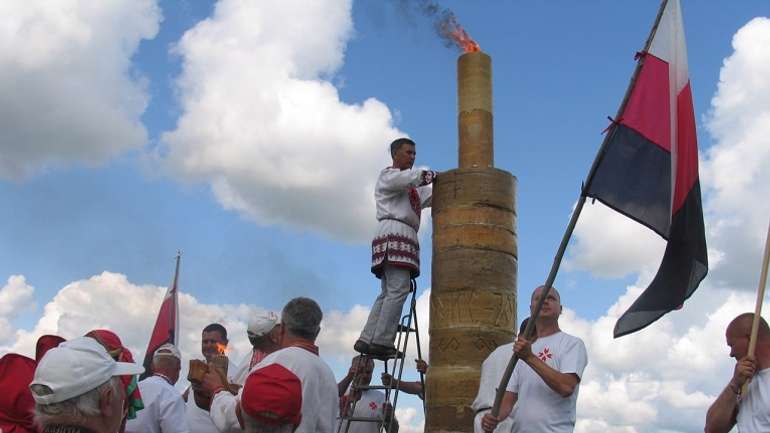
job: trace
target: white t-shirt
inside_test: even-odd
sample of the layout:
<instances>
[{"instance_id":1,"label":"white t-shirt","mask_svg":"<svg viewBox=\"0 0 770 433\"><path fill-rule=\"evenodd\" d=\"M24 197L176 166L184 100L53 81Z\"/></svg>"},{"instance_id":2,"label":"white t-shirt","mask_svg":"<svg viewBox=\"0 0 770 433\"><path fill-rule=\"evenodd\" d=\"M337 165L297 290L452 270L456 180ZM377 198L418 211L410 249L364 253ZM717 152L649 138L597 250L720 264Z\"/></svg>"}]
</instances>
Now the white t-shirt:
<instances>
[{"instance_id":1,"label":"white t-shirt","mask_svg":"<svg viewBox=\"0 0 770 433\"><path fill-rule=\"evenodd\" d=\"M513 343L509 343L498 347L486 358L481 367L481 377L480 384L477 396L471 406L473 410L477 412L474 419L474 433L484 433L481 424L481 420L484 414L489 413L494 403L496 391L506 367L513 353ZM510 432L512 425L512 419L509 415L504 421L500 422L493 433L506 433Z\"/></svg>"},{"instance_id":2,"label":"white t-shirt","mask_svg":"<svg viewBox=\"0 0 770 433\"><path fill-rule=\"evenodd\" d=\"M180 393L168 382L163 377L151 376L139 382L138 385L145 408L138 411L136 418L128 420L126 426L126 433L189 433L185 418L185 403Z\"/></svg>"},{"instance_id":3,"label":"white t-shirt","mask_svg":"<svg viewBox=\"0 0 770 433\"><path fill-rule=\"evenodd\" d=\"M378 418L382 416L383 407L385 400L385 393L375 390L364 390L359 401L357 402L353 416L355 417ZM347 433L380 433L379 423L375 422L371 422L351 421ZM339 431L343 433L346 431L348 421L337 418L337 423L343 422ZM336 433L338 424L335 428Z\"/></svg>"},{"instance_id":4,"label":"white t-shirt","mask_svg":"<svg viewBox=\"0 0 770 433\"><path fill-rule=\"evenodd\" d=\"M251 370L254 371L272 364L280 364L299 378L302 388L302 405L301 409L302 419L294 433L332 433L338 411L338 387L333 373L326 363L317 355L305 349L297 347L288 347L272 353L266 357ZM242 389L237 397L225 392L221 392L215 395L211 407L211 417L214 421L214 426L223 432L241 431L235 413Z\"/></svg>"},{"instance_id":5,"label":"white t-shirt","mask_svg":"<svg viewBox=\"0 0 770 433\"><path fill-rule=\"evenodd\" d=\"M770 432L770 367L756 373L751 382L746 393L741 400L739 404L737 418L738 433L761 433Z\"/></svg>"},{"instance_id":6,"label":"white t-shirt","mask_svg":"<svg viewBox=\"0 0 770 433\"><path fill-rule=\"evenodd\" d=\"M564 398L551 389L536 372L523 362L518 362L506 390L518 394L518 400L511 413L513 421L512 433L572 433L576 419L576 404L579 388L579 382L571 396ZM587 364L587 354L584 343L578 338L560 331L550 336L538 338L532 345L532 352L552 368L562 373L575 373L580 379Z\"/></svg>"}]
</instances>

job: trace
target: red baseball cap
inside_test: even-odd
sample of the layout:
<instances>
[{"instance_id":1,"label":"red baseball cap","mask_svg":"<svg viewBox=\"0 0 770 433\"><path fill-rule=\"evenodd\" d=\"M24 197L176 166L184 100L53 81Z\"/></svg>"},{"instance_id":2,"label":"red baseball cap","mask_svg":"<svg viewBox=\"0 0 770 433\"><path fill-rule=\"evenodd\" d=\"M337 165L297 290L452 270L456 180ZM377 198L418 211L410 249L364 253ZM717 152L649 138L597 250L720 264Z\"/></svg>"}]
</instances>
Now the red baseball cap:
<instances>
[{"instance_id":1,"label":"red baseball cap","mask_svg":"<svg viewBox=\"0 0 770 433\"><path fill-rule=\"evenodd\" d=\"M271 364L253 372L248 376L244 386L240 402L242 411L250 417L260 422L273 426L288 424L297 426L301 423L302 389L300 380L294 373L279 364Z\"/></svg>"}]
</instances>

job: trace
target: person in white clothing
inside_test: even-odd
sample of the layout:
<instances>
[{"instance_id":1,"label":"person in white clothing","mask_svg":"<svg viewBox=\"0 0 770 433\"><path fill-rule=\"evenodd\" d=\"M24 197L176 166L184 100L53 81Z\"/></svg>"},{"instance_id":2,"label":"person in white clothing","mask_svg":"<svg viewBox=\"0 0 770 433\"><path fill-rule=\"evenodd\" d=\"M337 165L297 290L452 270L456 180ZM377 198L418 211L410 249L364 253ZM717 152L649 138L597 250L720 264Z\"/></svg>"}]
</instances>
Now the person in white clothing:
<instances>
[{"instance_id":1,"label":"person in white clothing","mask_svg":"<svg viewBox=\"0 0 770 433\"><path fill-rule=\"evenodd\" d=\"M707 411L705 433L726 433L736 425L739 433L770 432L770 328L764 318L760 316L754 356L748 356L748 349L754 313L744 313L732 320L726 331L726 341L730 349L730 356L737 360L732 378ZM750 381L744 394L741 388Z\"/></svg>"},{"instance_id":2,"label":"person in white clothing","mask_svg":"<svg viewBox=\"0 0 770 433\"><path fill-rule=\"evenodd\" d=\"M513 350L518 356L520 360L515 367L507 388L497 418L488 412L482 417L481 424L484 432L491 432L510 415L512 419L512 433L573 433L576 419L576 405L580 381L587 363L587 355L584 343L578 338L562 332L558 323L562 308L558 291L553 287L546 296L539 316L535 319L537 338L533 343L520 335L513 346ZM541 286L536 289L532 295L530 308L532 312L546 289Z\"/></svg>"},{"instance_id":3,"label":"person in white clothing","mask_svg":"<svg viewBox=\"0 0 770 433\"><path fill-rule=\"evenodd\" d=\"M252 346L252 350L243 360L234 376L233 383L240 385L244 384L247 376L257 364L269 354L279 349L277 342L277 338L275 331L279 321L278 315L271 311L259 314L250 319L247 329L247 336Z\"/></svg>"},{"instance_id":4,"label":"person in white clothing","mask_svg":"<svg viewBox=\"0 0 770 433\"><path fill-rule=\"evenodd\" d=\"M127 414L125 403L127 396L120 378L124 376L134 376L144 372L144 367L133 363L116 362L101 344L89 337L78 337L65 342L47 352L38 363L29 387L35 401L34 418L42 433L62 432L75 433L114 433L119 431Z\"/></svg>"},{"instance_id":5,"label":"person in white clothing","mask_svg":"<svg viewBox=\"0 0 770 433\"><path fill-rule=\"evenodd\" d=\"M152 375L138 383L144 405L143 409L137 412L137 417L128 421L126 425L126 433L188 433L185 417L185 404L181 395L174 387L178 379L181 366L181 356L179 350L173 345L168 343L159 347L154 353L152 361Z\"/></svg>"},{"instance_id":6,"label":"person in white clothing","mask_svg":"<svg viewBox=\"0 0 770 433\"><path fill-rule=\"evenodd\" d=\"M340 415L337 420L337 430L343 433L379 433L383 427L391 433L397 433L399 429L398 421L393 415L392 407L385 399L385 395L382 391L369 389L354 391L352 386L354 377L358 386L366 386L370 384L374 367L374 361L368 357L359 355L353 358L348 374L338 384L338 389L340 393ZM348 426L348 417L378 419L380 422L360 421L350 421ZM348 412L354 407L353 414Z\"/></svg>"},{"instance_id":7,"label":"person in white clothing","mask_svg":"<svg viewBox=\"0 0 770 433\"><path fill-rule=\"evenodd\" d=\"M212 421L208 411L201 408L196 404L192 389L188 388L183 395L186 400L186 406L185 419L188 427L191 433L218 433L218 430ZM208 325L202 330L201 339L201 353L207 361L213 356L226 349L229 342L226 328L218 323L213 323ZM228 357L228 370L227 375L229 383L234 383L237 367Z\"/></svg>"},{"instance_id":8,"label":"person in white clothing","mask_svg":"<svg viewBox=\"0 0 770 433\"><path fill-rule=\"evenodd\" d=\"M474 420L474 433L481 433L484 431L481 424L483 416L490 412L494 402L496 390L498 386L512 354L514 343L508 343L498 347L483 361L481 369L481 376L479 388L477 395L471 407L476 413ZM513 421L510 416L499 423L493 433L507 433L511 431ZM522 334L527 325L529 318L525 318L520 325L518 336Z\"/></svg>"},{"instance_id":9,"label":"person in white clothing","mask_svg":"<svg viewBox=\"0 0 770 433\"><path fill-rule=\"evenodd\" d=\"M431 206L432 184L437 172L426 169L413 168L416 155L415 142L407 138L400 138L393 141L390 146L392 166L382 170L375 186L376 216L378 223L377 232L372 242L372 263L371 270L381 281L381 292L374 302L367 321L353 348L358 352L379 357L394 356L398 352L393 345L402 308L411 286L411 279L419 276L419 244L417 236L419 228L422 209Z\"/></svg>"},{"instance_id":10,"label":"person in white clothing","mask_svg":"<svg viewBox=\"0 0 770 433\"><path fill-rule=\"evenodd\" d=\"M279 327L279 343L282 348L264 358L254 369L247 379L247 384L251 375L258 373L263 368L276 364L289 371L300 380L302 391L301 421L294 432L298 433L332 433L338 409L338 393L337 384L330 368L319 356L318 347L314 344L320 330L320 324L323 316L320 308L316 302L309 298L299 297L288 302L282 311ZM205 375L202 384L205 389L213 394L210 415L217 429L223 433L243 430L244 425L238 415L241 411L241 391L237 397L225 391L218 375L209 373Z\"/></svg>"}]
</instances>

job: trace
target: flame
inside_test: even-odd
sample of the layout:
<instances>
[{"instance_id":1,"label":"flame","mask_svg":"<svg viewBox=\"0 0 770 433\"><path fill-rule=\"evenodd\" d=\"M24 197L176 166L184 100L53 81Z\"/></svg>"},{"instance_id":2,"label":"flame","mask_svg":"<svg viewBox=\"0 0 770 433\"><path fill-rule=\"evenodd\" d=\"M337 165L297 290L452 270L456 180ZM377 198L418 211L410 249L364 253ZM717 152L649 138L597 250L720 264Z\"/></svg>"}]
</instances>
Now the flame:
<instances>
[{"instance_id":1,"label":"flame","mask_svg":"<svg viewBox=\"0 0 770 433\"><path fill-rule=\"evenodd\" d=\"M227 345L219 343L216 343L217 353L220 355L224 355L226 354L228 350Z\"/></svg>"},{"instance_id":2,"label":"flame","mask_svg":"<svg viewBox=\"0 0 770 433\"><path fill-rule=\"evenodd\" d=\"M439 30L442 35L450 40L465 52L475 52L481 50L479 45L457 21L456 17L450 13L445 16L438 26Z\"/></svg>"}]
</instances>

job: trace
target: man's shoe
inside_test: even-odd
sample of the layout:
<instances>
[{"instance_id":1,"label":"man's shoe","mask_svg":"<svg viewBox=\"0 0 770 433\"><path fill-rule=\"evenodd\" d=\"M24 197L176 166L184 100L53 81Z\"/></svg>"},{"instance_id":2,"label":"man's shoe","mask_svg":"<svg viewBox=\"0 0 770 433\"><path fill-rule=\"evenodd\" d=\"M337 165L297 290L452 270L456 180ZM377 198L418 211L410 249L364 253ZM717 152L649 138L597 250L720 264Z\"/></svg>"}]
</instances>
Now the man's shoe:
<instances>
[{"instance_id":1,"label":"man's shoe","mask_svg":"<svg viewBox=\"0 0 770 433\"><path fill-rule=\"evenodd\" d=\"M403 353L398 351L395 347L376 344L369 344L369 354L376 359L383 360L403 357Z\"/></svg>"},{"instance_id":2,"label":"man's shoe","mask_svg":"<svg viewBox=\"0 0 770 433\"><path fill-rule=\"evenodd\" d=\"M363 354L369 354L370 350L370 345L359 338L355 343L353 347L355 351L360 353Z\"/></svg>"}]
</instances>

